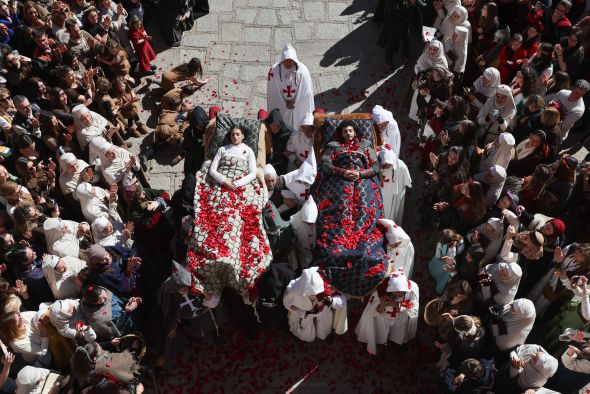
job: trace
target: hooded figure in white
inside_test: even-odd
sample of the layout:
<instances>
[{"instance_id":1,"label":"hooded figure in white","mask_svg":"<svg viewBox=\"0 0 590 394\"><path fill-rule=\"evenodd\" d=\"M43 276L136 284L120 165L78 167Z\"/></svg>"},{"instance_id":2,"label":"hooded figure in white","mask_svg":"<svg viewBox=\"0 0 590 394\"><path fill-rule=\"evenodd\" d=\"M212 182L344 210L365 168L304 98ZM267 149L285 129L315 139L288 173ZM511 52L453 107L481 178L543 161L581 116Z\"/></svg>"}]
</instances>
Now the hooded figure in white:
<instances>
[{"instance_id":1,"label":"hooded figure in white","mask_svg":"<svg viewBox=\"0 0 590 394\"><path fill-rule=\"evenodd\" d=\"M499 70L493 67L489 67L484 70L482 75L473 83L474 91L484 96L486 99L493 96L496 92L497 87L501 84L501 79ZM476 98L470 103L477 108L481 108L484 104Z\"/></svg>"},{"instance_id":2,"label":"hooded figure in white","mask_svg":"<svg viewBox=\"0 0 590 394\"><path fill-rule=\"evenodd\" d=\"M391 111L387 111L381 105L376 105L372 111L372 118L375 123L379 125L383 142L383 145L389 145L396 157L399 157L401 146L401 137L398 125Z\"/></svg>"},{"instance_id":3,"label":"hooded figure in white","mask_svg":"<svg viewBox=\"0 0 590 394\"><path fill-rule=\"evenodd\" d=\"M68 220L63 220L60 218L47 218L43 225L48 252L59 257L63 257L67 256L78 257L80 248L79 249L78 229L83 225L89 226L86 222L80 223Z\"/></svg>"},{"instance_id":4,"label":"hooded figure in white","mask_svg":"<svg viewBox=\"0 0 590 394\"><path fill-rule=\"evenodd\" d=\"M499 251L501 250L503 239L504 228L502 219L496 218L491 218L486 222L481 224L468 232L466 237L472 245L480 245L480 241L475 239L474 237L476 230L480 237L486 238L488 242L488 246L484 248L485 250L485 255L483 261L486 264L491 263L495 263Z\"/></svg>"},{"instance_id":5,"label":"hooded figure in white","mask_svg":"<svg viewBox=\"0 0 590 394\"><path fill-rule=\"evenodd\" d=\"M44 387L47 379L51 372L49 369L35 367L27 365L20 370L16 378L16 394L41 394L45 392ZM54 392L52 390L46 392Z\"/></svg>"},{"instance_id":6,"label":"hooded figure in white","mask_svg":"<svg viewBox=\"0 0 590 394\"><path fill-rule=\"evenodd\" d=\"M315 155L313 147L307 158L298 169L283 175L284 183L287 189L282 191L281 193L284 198L288 198L295 199L299 205L303 205L309 192L309 189L314 182L317 174L317 164ZM278 209L281 213L281 208Z\"/></svg>"},{"instance_id":7,"label":"hooded figure in white","mask_svg":"<svg viewBox=\"0 0 590 394\"><path fill-rule=\"evenodd\" d=\"M471 42L471 35L469 34L471 31L471 27L470 23L468 19L468 12L466 8L460 5L456 5L450 8L445 18L442 22L440 27L440 31L443 35L443 41L450 39L456 27L461 26L468 29L467 42Z\"/></svg>"},{"instance_id":8,"label":"hooded figure in white","mask_svg":"<svg viewBox=\"0 0 590 394\"><path fill-rule=\"evenodd\" d=\"M290 44L286 44L281 55L280 61L274 64L269 71L267 78L267 108L269 112L275 108L279 109L284 122L294 130L298 130L308 113L312 113L315 108L314 100L313 85L310 74L306 66L298 60L295 49Z\"/></svg>"},{"instance_id":9,"label":"hooded figure in white","mask_svg":"<svg viewBox=\"0 0 590 394\"><path fill-rule=\"evenodd\" d=\"M136 156L132 154L127 150L116 146L101 137L96 137L90 143L90 149L98 151L100 156L100 172L103 176L107 184L121 184L123 189L132 184L138 183L133 171L139 171L140 166Z\"/></svg>"},{"instance_id":10,"label":"hooded figure in white","mask_svg":"<svg viewBox=\"0 0 590 394\"><path fill-rule=\"evenodd\" d=\"M75 191L78 185L82 180L81 174L84 169L88 167L88 164L83 160L77 159L73 153L64 153L59 159L60 168L59 185L64 195L74 194L73 192Z\"/></svg>"},{"instance_id":11,"label":"hooded figure in white","mask_svg":"<svg viewBox=\"0 0 590 394\"><path fill-rule=\"evenodd\" d=\"M495 341L499 349L502 351L510 350L516 346L524 344L526 339L533 327L536 316L535 306L531 300L524 298L515 300L512 304L504 306L504 313L501 320L506 324L506 333L501 335L494 332ZM492 325L492 330L495 328Z\"/></svg>"},{"instance_id":12,"label":"hooded figure in white","mask_svg":"<svg viewBox=\"0 0 590 394\"><path fill-rule=\"evenodd\" d=\"M385 291L380 291L381 286L372 293L355 331L359 342L367 343L367 351L371 354L376 354L376 344L386 345L388 340L401 345L416 337L419 309L419 289L416 283L407 279L402 269L392 273L388 280Z\"/></svg>"},{"instance_id":13,"label":"hooded figure in white","mask_svg":"<svg viewBox=\"0 0 590 394\"><path fill-rule=\"evenodd\" d=\"M382 146L379 156L379 160L381 164L380 176L382 188L383 203L384 211L384 218L392 220L396 223L401 225L403 219L405 200L406 187L412 187L412 180L408 169L405 163L401 160L389 149L385 146Z\"/></svg>"},{"instance_id":14,"label":"hooded figure in white","mask_svg":"<svg viewBox=\"0 0 590 394\"><path fill-rule=\"evenodd\" d=\"M462 26L456 26L450 39L446 40L444 44L445 52L449 65L452 65L450 71L456 74L462 74L465 70L467 56L468 44L469 28Z\"/></svg>"},{"instance_id":15,"label":"hooded figure in white","mask_svg":"<svg viewBox=\"0 0 590 394\"><path fill-rule=\"evenodd\" d=\"M481 182L489 186L486 195L486 206L489 207L493 205L498 200L503 189L504 184L507 176L506 169L499 165L493 165L488 169L478 173L474 175L473 179L477 181Z\"/></svg>"},{"instance_id":16,"label":"hooded figure in white","mask_svg":"<svg viewBox=\"0 0 590 394\"><path fill-rule=\"evenodd\" d=\"M542 388L550 377L554 375L558 367L558 360L552 356L541 346L532 344L526 344L520 346L510 353L511 360L520 360L524 362L524 366L517 368L511 364L509 376L512 377L518 376L517 383L522 392L530 389L537 389Z\"/></svg>"},{"instance_id":17,"label":"hooded figure in white","mask_svg":"<svg viewBox=\"0 0 590 394\"><path fill-rule=\"evenodd\" d=\"M82 316L79 309L79 300L75 299L66 299L64 300L58 300L51 305L49 317L52 325L56 328L59 334L66 338L74 340L77 339L82 339L86 342L96 341L97 336L91 326L77 327L78 322L82 319Z\"/></svg>"},{"instance_id":18,"label":"hooded figure in white","mask_svg":"<svg viewBox=\"0 0 590 394\"><path fill-rule=\"evenodd\" d=\"M501 133L506 131L509 125L516 114L516 106L512 94L512 89L506 85L499 85L496 89L495 95L490 96L478 113L477 118L477 122L481 127L480 136L486 135L484 142L486 144L494 140Z\"/></svg>"},{"instance_id":19,"label":"hooded figure in white","mask_svg":"<svg viewBox=\"0 0 590 394\"><path fill-rule=\"evenodd\" d=\"M64 257L60 257L53 255L47 254L43 256L42 267L46 278L55 298L58 299L64 299L76 297L77 293L75 282L77 275L82 269L86 267L86 263L78 258L69 256Z\"/></svg>"},{"instance_id":20,"label":"hooded figure in white","mask_svg":"<svg viewBox=\"0 0 590 394\"><path fill-rule=\"evenodd\" d=\"M99 243L102 247L110 247L131 248L134 242L129 232L126 232L122 222L111 220L105 215L101 215L93 221L91 227L95 242Z\"/></svg>"},{"instance_id":21,"label":"hooded figure in white","mask_svg":"<svg viewBox=\"0 0 590 394\"><path fill-rule=\"evenodd\" d=\"M444 46L442 42L437 40L433 40L427 44L425 50L418 59L416 64L414 68L415 73L417 74L421 72L429 70L438 66L448 69L448 63L444 53Z\"/></svg>"},{"instance_id":22,"label":"hooded figure in white","mask_svg":"<svg viewBox=\"0 0 590 394\"><path fill-rule=\"evenodd\" d=\"M479 167L479 171L485 171L495 165L499 165L505 169L507 169L510 162L513 158L515 154L515 140L513 135L507 132L502 132L495 141L488 143L485 148L484 153L480 161Z\"/></svg>"},{"instance_id":23,"label":"hooded figure in white","mask_svg":"<svg viewBox=\"0 0 590 394\"><path fill-rule=\"evenodd\" d=\"M122 221L117 210L117 199L110 201L108 200L109 192L98 186L94 186L86 182L84 182L79 184L75 192L78 200L79 200L83 215L87 221L92 222L99 216L106 215L112 219L120 222Z\"/></svg>"},{"instance_id":24,"label":"hooded figure in white","mask_svg":"<svg viewBox=\"0 0 590 394\"><path fill-rule=\"evenodd\" d=\"M346 298L338 295L329 296L325 294L325 285L324 281L318 272L318 266L303 270L299 278L291 281L287 287L283 299L283 304L288 311L288 315L290 331L302 341L311 342L317 338L322 340L327 338L333 329L340 335L347 331L346 308ZM336 310L336 317L332 310L332 308Z\"/></svg>"},{"instance_id":25,"label":"hooded figure in white","mask_svg":"<svg viewBox=\"0 0 590 394\"><path fill-rule=\"evenodd\" d=\"M292 264L292 268L296 270L298 266L304 269L307 268L312 259L313 255L312 254L316 239L316 223L318 215L318 209L313 197L310 196L305 202L299 212L291 216L290 223L297 240L296 245L296 256L297 264Z\"/></svg>"},{"instance_id":26,"label":"hooded figure in white","mask_svg":"<svg viewBox=\"0 0 590 394\"><path fill-rule=\"evenodd\" d=\"M396 271L400 269L403 269L405 275L410 279L412 275L414 262L414 247L409 236L401 227L391 220L385 219L379 219L379 223L387 229L386 235L387 245L387 253L389 256L390 268Z\"/></svg>"},{"instance_id":27,"label":"hooded figure in white","mask_svg":"<svg viewBox=\"0 0 590 394\"><path fill-rule=\"evenodd\" d=\"M102 116L97 113L91 111L83 104L79 104L72 109L72 114L74 118L74 125L75 127L77 140L81 150L84 151L92 139L98 137L106 137L108 121ZM89 124L83 123L85 121L81 119L89 115L91 120ZM92 158L90 158L91 162Z\"/></svg>"},{"instance_id":28,"label":"hooded figure in white","mask_svg":"<svg viewBox=\"0 0 590 394\"><path fill-rule=\"evenodd\" d=\"M314 117L311 112L306 115L297 131L289 136L286 147L287 151L289 154L289 170L293 170L299 168L303 162L307 159L310 153L313 149L314 138L313 133Z\"/></svg>"},{"instance_id":29,"label":"hooded figure in white","mask_svg":"<svg viewBox=\"0 0 590 394\"><path fill-rule=\"evenodd\" d=\"M500 263L490 264L486 265L484 269L494 284L497 290L497 294L492 294L490 286L482 286L482 292L484 300L488 300L492 298L494 303L498 305L506 305L513 302L522 276L522 268L516 263L506 263L502 262Z\"/></svg>"}]
</instances>

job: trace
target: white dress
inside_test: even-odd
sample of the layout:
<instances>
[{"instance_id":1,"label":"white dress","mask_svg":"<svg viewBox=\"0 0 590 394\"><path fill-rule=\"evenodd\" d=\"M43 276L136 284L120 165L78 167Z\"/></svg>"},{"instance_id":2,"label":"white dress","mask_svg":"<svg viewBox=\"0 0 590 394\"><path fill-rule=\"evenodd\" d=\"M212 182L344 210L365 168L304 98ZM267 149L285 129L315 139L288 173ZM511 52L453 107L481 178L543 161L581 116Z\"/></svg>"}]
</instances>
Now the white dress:
<instances>
[{"instance_id":1,"label":"white dress","mask_svg":"<svg viewBox=\"0 0 590 394\"><path fill-rule=\"evenodd\" d=\"M209 170L209 174L218 184L223 184L227 178L217 171L220 159L227 156L246 159L248 162L249 171L247 175L233 182L236 187L241 187L253 181L256 176L256 159L254 153L251 148L241 142L239 145L229 144L219 148L212 162Z\"/></svg>"},{"instance_id":2,"label":"white dress","mask_svg":"<svg viewBox=\"0 0 590 394\"><path fill-rule=\"evenodd\" d=\"M309 138L300 130L292 134L287 141L286 150L291 153L289 157L289 163L290 167L289 170L294 170L300 166L294 164L297 159L300 164L304 162L307 158L312 150L313 146L313 137Z\"/></svg>"},{"instance_id":3,"label":"white dress","mask_svg":"<svg viewBox=\"0 0 590 394\"><path fill-rule=\"evenodd\" d=\"M411 290L406 293L400 309L397 313L393 311L393 307L385 307L384 313L378 313L377 308L380 303L380 299L376 290L371 295L355 331L359 342L367 343L367 351L371 354L376 354L376 344L387 344L388 340L397 344L403 344L414 338L416 334L419 311L419 290L416 282L410 281L411 285Z\"/></svg>"}]
</instances>

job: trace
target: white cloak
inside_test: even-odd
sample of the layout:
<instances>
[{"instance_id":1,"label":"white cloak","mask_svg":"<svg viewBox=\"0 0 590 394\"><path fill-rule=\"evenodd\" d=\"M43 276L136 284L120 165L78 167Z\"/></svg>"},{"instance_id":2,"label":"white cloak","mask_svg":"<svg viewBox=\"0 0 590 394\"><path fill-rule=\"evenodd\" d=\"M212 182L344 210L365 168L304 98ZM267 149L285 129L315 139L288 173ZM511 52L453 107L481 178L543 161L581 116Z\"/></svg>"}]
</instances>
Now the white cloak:
<instances>
[{"instance_id":1,"label":"white cloak","mask_svg":"<svg viewBox=\"0 0 590 394\"><path fill-rule=\"evenodd\" d=\"M86 263L76 257L67 256L61 258L65 261L66 271L62 274L56 272L54 268L44 263L42 267L46 278L49 285L55 298L60 299L75 298L78 292L76 288L75 281L78 274L82 269L86 267Z\"/></svg>"},{"instance_id":2,"label":"white cloak","mask_svg":"<svg viewBox=\"0 0 590 394\"><path fill-rule=\"evenodd\" d=\"M313 147L313 137L309 138L300 130L298 130L290 136L287 142L286 150L292 153L289 155L290 165L290 170L294 170L298 168L307 158L312 151ZM297 159L299 161L299 165L294 164Z\"/></svg>"},{"instance_id":3,"label":"white cloak","mask_svg":"<svg viewBox=\"0 0 590 394\"><path fill-rule=\"evenodd\" d=\"M295 50L290 44L286 44L283 50L280 61L274 64L269 71L267 78L267 109L269 112L275 108L279 109L284 122L294 130L298 130L307 114L312 112L315 108L313 89L313 83L309 71L305 65L299 61ZM285 59L290 59L296 62L296 66L291 70L287 70L281 64ZM287 109L287 101L294 103L294 109Z\"/></svg>"},{"instance_id":4,"label":"white cloak","mask_svg":"<svg viewBox=\"0 0 590 394\"><path fill-rule=\"evenodd\" d=\"M405 293L404 301L409 301L411 304L411 308L401 307L399 312L394 316L392 316L393 307L386 307L384 313L378 313L377 308L380 303L380 299L376 290L371 295L355 331L359 342L367 343L367 351L371 354L376 354L376 344L387 344L388 340L401 345L415 338L417 329L419 310L419 288L415 282L411 281L411 290Z\"/></svg>"},{"instance_id":5,"label":"white cloak","mask_svg":"<svg viewBox=\"0 0 590 394\"><path fill-rule=\"evenodd\" d=\"M384 218L392 220L398 225L402 224L404 211L406 187L412 187L412 180L408 169L405 163L395 155L391 168L382 168L380 172L381 177L384 213Z\"/></svg>"}]
</instances>

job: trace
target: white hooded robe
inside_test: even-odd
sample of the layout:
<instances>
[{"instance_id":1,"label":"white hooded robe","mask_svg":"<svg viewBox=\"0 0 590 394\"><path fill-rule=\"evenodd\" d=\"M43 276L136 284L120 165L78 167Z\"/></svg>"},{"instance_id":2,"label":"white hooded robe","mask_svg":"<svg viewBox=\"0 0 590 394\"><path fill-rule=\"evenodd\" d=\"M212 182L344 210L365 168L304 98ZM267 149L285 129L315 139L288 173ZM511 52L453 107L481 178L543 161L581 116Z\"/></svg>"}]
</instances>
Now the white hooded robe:
<instances>
[{"instance_id":1,"label":"white hooded robe","mask_svg":"<svg viewBox=\"0 0 590 394\"><path fill-rule=\"evenodd\" d=\"M281 55L280 61L274 64L269 71L267 78L267 108L269 112L275 108L279 109L284 122L294 130L298 130L307 114L312 112L315 108L313 89L313 83L309 71L305 65L299 61L295 50L290 44L286 44ZM296 65L292 70L286 70L282 63L286 58L295 61ZM287 109L287 102L291 102L295 105L294 109Z\"/></svg>"}]
</instances>

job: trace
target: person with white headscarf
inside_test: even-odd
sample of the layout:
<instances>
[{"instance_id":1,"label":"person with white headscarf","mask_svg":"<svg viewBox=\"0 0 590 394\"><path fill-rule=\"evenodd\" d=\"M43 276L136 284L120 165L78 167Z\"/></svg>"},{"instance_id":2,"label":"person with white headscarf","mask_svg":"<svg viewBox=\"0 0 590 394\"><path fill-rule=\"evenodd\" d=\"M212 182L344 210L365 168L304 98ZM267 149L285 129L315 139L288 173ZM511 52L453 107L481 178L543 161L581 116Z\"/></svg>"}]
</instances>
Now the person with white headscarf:
<instances>
[{"instance_id":1,"label":"person with white headscarf","mask_svg":"<svg viewBox=\"0 0 590 394\"><path fill-rule=\"evenodd\" d=\"M64 299L76 297L78 292L75 283L77 275L82 269L86 267L86 263L76 257L69 256L63 257L59 257L55 255L45 254L43 257L43 262L42 267L50 287L56 299Z\"/></svg>"},{"instance_id":2,"label":"person with white headscarf","mask_svg":"<svg viewBox=\"0 0 590 394\"><path fill-rule=\"evenodd\" d=\"M312 267L302 271L301 276L289 283L283 297L283 304L288 311L288 316L290 331L302 341L311 342L317 338L323 340L327 338L333 328L340 335L347 331L346 312L346 298L339 295L333 295L331 287L326 283L318 272L318 267ZM335 318L333 309L338 311L345 319Z\"/></svg>"},{"instance_id":3,"label":"person with white headscarf","mask_svg":"<svg viewBox=\"0 0 590 394\"><path fill-rule=\"evenodd\" d=\"M488 186L486 194L486 207L490 207L498 200L503 189L507 174L505 168L501 166L496 164L483 171L478 173L473 176L473 179L482 183Z\"/></svg>"},{"instance_id":4,"label":"person with white headscarf","mask_svg":"<svg viewBox=\"0 0 590 394\"><path fill-rule=\"evenodd\" d=\"M139 181L133 173L140 170L140 164L137 156L122 148L114 145L101 137L95 137L90 143L90 149L100 152L100 171L108 185L119 184L124 188Z\"/></svg>"},{"instance_id":5,"label":"person with white headscarf","mask_svg":"<svg viewBox=\"0 0 590 394\"><path fill-rule=\"evenodd\" d=\"M550 377L554 375L558 367L558 360L552 356L541 346L532 344L526 344L520 346L510 353L511 358L510 377L514 379L516 384L511 387L519 392L523 392L529 389L538 389L542 388Z\"/></svg>"},{"instance_id":6,"label":"person with white headscarf","mask_svg":"<svg viewBox=\"0 0 590 394\"><path fill-rule=\"evenodd\" d=\"M466 239L471 243L469 244L481 246L485 249L485 255L483 259L484 263L488 264L496 261L496 257L502 246L503 233L504 229L503 222L500 218L490 218L486 222L479 225L467 233Z\"/></svg>"},{"instance_id":7,"label":"person with white headscarf","mask_svg":"<svg viewBox=\"0 0 590 394\"><path fill-rule=\"evenodd\" d=\"M372 111L372 121L377 124L381 133L383 144L385 146L389 145L389 149L399 158L401 147L401 137L398 125L391 111L385 110L381 105L376 105Z\"/></svg>"},{"instance_id":8,"label":"person with white headscarf","mask_svg":"<svg viewBox=\"0 0 590 394\"><path fill-rule=\"evenodd\" d=\"M504 351L511 350L516 346L524 344L526 339L531 331L535 322L536 314L535 308L533 302L525 298L515 300L509 305L504 305L504 312L501 317L502 324L503 328L500 328L499 332L493 332L496 344L499 350Z\"/></svg>"},{"instance_id":9,"label":"person with white headscarf","mask_svg":"<svg viewBox=\"0 0 590 394\"><path fill-rule=\"evenodd\" d=\"M79 184L75 192L78 199L79 200L83 215L88 222L92 222L98 217L102 215L106 215L112 219L120 222L122 221L118 213L118 198L116 188L111 188L110 192L98 186L94 186L86 182L84 182Z\"/></svg>"},{"instance_id":10,"label":"person with white headscarf","mask_svg":"<svg viewBox=\"0 0 590 394\"><path fill-rule=\"evenodd\" d=\"M505 85L499 85L496 89L495 95L490 97L479 111L477 117L477 122L481 129L478 137L486 144L492 141L501 133L506 131L510 123L516 114L516 106L513 99L511 87Z\"/></svg>"},{"instance_id":11,"label":"person with white headscarf","mask_svg":"<svg viewBox=\"0 0 590 394\"><path fill-rule=\"evenodd\" d=\"M513 135L507 132L503 132L494 141L487 144L484 149L479 149L478 153L482 155L479 165L479 171L481 172L486 171L493 166L497 165L505 169L507 169L511 160L515 154L514 146L515 142Z\"/></svg>"},{"instance_id":12,"label":"person with white headscarf","mask_svg":"<svg viewBox=\"0 0 590 394\"><path fill-rule=\"evenodd\" d=\"M110 138L118 129L117 127L110 126L109 122L99 114L89 110L84 104L80 104L73 108L72 113L74 117L74 124L76 131L77 140L81 150L84 151L87 147L89 143L93 138L100 137Z\"/></svg>"},{"instance_id":13,"label":"person with white headscarf","mask_svg":"<svg viewBox=\"0 0 590 394\"><path fill-rule=\"evenodd\" d=\"M318 209L313 197L310 196L303 205L300 211L293 215L291 217L289 221L296 238L296 249L295 253L296 257L296 264L291 263L291 268L295 270L299 267L303 269L307 268L312 260L313 256L312 252L315 245L316 237L316 223L318 215Z\"/></svg>"},{"instance_id":14,"label":"person with white headscarf","mask_svg":"<svg viewBox=\"0 0 590 394\"><path fill-rule=\"evenodd\" d=\"M387 241L387 251L390 258L390 268L396 270L403 269L404 273L408 278L412 277L415 253L413 244L409 236L401 227L391 220L385 219L379 219L379 224L385 227L386 229L385 237Z\"/></svg>"},{"instance_id":15,"label":"person with white headscarf","mask_svg":"<svg viewBox=\"0 0 590 394\"><path fill-rule=\"evenodd\" d=\"M309 192L309 189L315 181L317 174L317 165L315 153L312 146L312 148L308 156L298 169L290 172L282 176L286 190L282 190L281 193L284 199L288 199L295 200L299 206L303 205ZM279 211L283 211L280 206Z\"/></svg>"},{"instance_id":16,"label":"person with white headscarf","mask_svg":"<svg viewBox=\"0 0 590 394\"><path fill-rule=\"evenodd\" d=\"M516 263L501 263L489 264L485 266L484 270L488 277L481 279L483 297L486 302L490 301L498 305L506 305L510 303L514 300L522 275L522 268ZM494 289L496 292L494 295Z\"/></svg>"},{"instance_id":17,"label":"person with white headscarf","mask_svg":"<svg viewBox=\"0 0 590 394\"><path fill-rule=\"evenodd\" d=\"M286 44L283 49L280 60L272 66L268 73L267 80L267 108L269 112L275 109L279 109L285 123L293 129L297 131L309 112L312 113L315 107L314 100L313 83L308 69L298 58L295 50L291 44Z\"/></svg>"},{"instance_id":18,"label":"person with white headscarf","mask_svg":"<svg viewBox=\"0 0 590 394\"><path fill-rule=\"evenodd\" d=\"M442 42L451 39L456 27L460 26L468 29L467 42L471 42L471 38L470 34L471 30L471 26L468 20L468 12L466 8L460 5L456 5L450 9L445 18L441 24L440 28L440 32L443 36Z\"/></svg>"},{"instance_id":19,"label":"person with white headscarf","mask_svg":"<svg viewBox=\"0 0 590 394\"><path fill-rule=\"evenodd\" d=\"M64 153L59 159L60 170L59 183L61 191L65 195L72 195L81 181L82 183L82 171L88 167L88 164L83 160L79 159L72 153Z\"/></svg>"},{"instance_id":20,"label":"person with white headscarf","mask_svg":"<svg viewBox=\"0 0 590 394\"><path fill-rule=\"evenodd\" d=\"M299 168L303 162L307 159L310 153L313 149L314 137L314 118L311 112L306 115L297 131L290 135L286 145L286 149L289 156L289 163L288 170L291 171Z\"/></svg>"},{"instance_id":21,"label":"person with white headscarf","mask_svg":"<svg viewBox=\"0 0 590 394\"><path fill-rule=\"evenodd\" d=\"M65 299L54 302L49 309L49 318L51 323L61 336L74 340L82 340L85 342L90 342L96 340L97 336L92 327L85 324L79 324L82 319L83 321L79 306L79 299Z\"/></svg>"},{"instance_id":22,"label":"person with white headscarf","mask_svg":"<svg viewBox=\"0 0 590 394\"><path fill-rule=\"evenodd\" d=\"M482 108L483 104L491 97L495 95L497 87L501 84L500 71L493 67L489 67L484 70L482 75L474 82L472 87L467 94L467 98L471 105L477 108Z\"/></svg>"},{"instance_id":23,"label":"person with white headscarf","mask_svg":"<svg viewBox=\"0 0 590 394\"><path fill-rule=\"evenodd\" d=\"M134 227L133 222L129 222L124 227L123 222L111 220L105 215L101 215L93 221L91 227L95 242L106 248L107 247L112 247L117 249L128 250L132 248L134 242L132 236Z\"/></svg>"},{"instance_id":24,"label":"person with white headscarf","mask_svg":"<svg viewBox=\"0 0 590 394\"><path fill-rule=\"evenodd\" d=\"M415 74L417 75L423 72L431 69L437 66L440 66L448 70L448 63L444 53L444 47L442 42L437 40L433 40L427 44L425 49L418 59L414 69Z\"/></svg>"},{"instance_id":25,"label":"person with white headscarf","mask_svg":"<svg viewBox=\"0 0 590 394\"><path fill-rule=\"evenodd\" d=\"M417 328L419 312L419 289L416 283L408 279L402 268L393 272L390 277L382 282L372 293L355 330L358 342L367 343L367 351L371 354L377 354L377 344L385 344L389 341L401 345L415 338Z\"/></svg>"},{"instance_id":26,"label":"person with white headscarf","mask_svg":"<svg viewBox=\"0 0 590 394\"><path fill-rule=\"evenodd\" d=\"M378 155L381 166L380 175L382 191L383 201L384 218L392 220L400 226L403 221L406 188L412 188L412 180L408 169L405 163L393 152L384 145Z\"/></svg>"},{"instance_id":27,"label":"person with white headscarf","mask_svg":"<svg viewBox=\"0 0 590 394\"><path fill-rule=\"evenodd\" d=\"M464 73L466 64L467 56L469 29L463 26L455 26L454 30L450 38L444 42L445 53L451 70L456 77L455 81L460 83L463 72Z\"/></svg>"},{"instance_id":28,"label":"person with white headscarf","mask_svg":"<svg viewBox=\"0 0 590 394\"><path fill-rule=\"evenodd\" d=\"M90 230L90 226L85 222L78 223L70 220L63 220L60 218L47 218L43 225L48 252L62 258L66 256L78 257L80 249L79 246L79 238L81 237Z\"/></svg>"},{"instance_id":29,"label":"person with white headscarf","mask_svg":"<svg viewBox=\"0 0 590 394\"><path fill-rule=\"evenodd\" d=\"M31 366L27 365L20 370L16 378L16 394L41 394L45 392L45 383L51 372L49 369ZM52 390L46 392L54 392Z\"/></svg>"}]
</instances>

